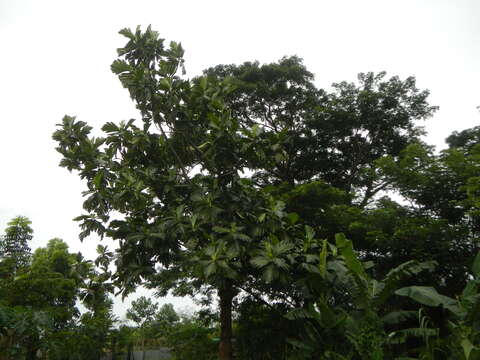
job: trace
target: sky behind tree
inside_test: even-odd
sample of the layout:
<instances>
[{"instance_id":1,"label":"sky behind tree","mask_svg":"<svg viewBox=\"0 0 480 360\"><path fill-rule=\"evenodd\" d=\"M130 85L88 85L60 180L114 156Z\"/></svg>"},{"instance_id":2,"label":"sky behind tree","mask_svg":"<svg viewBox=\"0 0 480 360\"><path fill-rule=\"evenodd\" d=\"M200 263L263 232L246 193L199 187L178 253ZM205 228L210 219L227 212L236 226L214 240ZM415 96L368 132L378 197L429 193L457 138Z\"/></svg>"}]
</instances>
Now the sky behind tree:
<instances>
[{"instance_id":1,"label":"sky behind tree","mask_svg":"<svg viewBox=\"0 0 480 360\"><path fill-rule=\"evenodd\" d=\"M82 213L81 191L85 188L78 177L57 166L61 156L56 151L51 135L65 113L87 122L97 130L107 121L117 121L139 117L127 93L110 70L110 64L116 57L116 48L124 45L125 39L117 33L121 28L151 25L164 38L181 42L186 51L187 76L193 77L208 67L224 63L240 63L246 61L274 62L285 55L297 55L303 58L308 69L315 74L317 86L327 88L332 82L355 81L358 72L387 71L388 75L416 76L418 88L431 89L430 104L441 106L440 110L424 124L428 134L424 140L440 149L445 147L444 140L451 132L479 125L480 113L476 107L480 104L480 0L363 1L353 0L321 1L177 1L173 2L138 0L134 2L119 0L86 1L28 0L0 0L0 37L2 49L0 59L0 162L2 171L0 193L0 230L13 216L22 215L31 218L35 232L31 247L45 246L49 238L60 237L68 243L71 251L81 251L87 258L94 258L97 239L93 237L80 244L78 225L71 220ZM116 312L122 315L129 302L122 305L116 301ZM176 306L185 306L191 302L169 299L159 301L175 301Z\"/></svg>"}]
</instances>

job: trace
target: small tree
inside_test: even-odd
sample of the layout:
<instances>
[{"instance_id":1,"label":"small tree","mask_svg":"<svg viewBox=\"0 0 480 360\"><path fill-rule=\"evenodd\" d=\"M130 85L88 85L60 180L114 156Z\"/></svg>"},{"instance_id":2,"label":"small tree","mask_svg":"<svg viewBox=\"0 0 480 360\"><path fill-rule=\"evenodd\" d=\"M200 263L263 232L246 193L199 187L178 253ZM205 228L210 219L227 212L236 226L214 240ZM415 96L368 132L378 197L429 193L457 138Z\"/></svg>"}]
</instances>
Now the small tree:
<instances>
[{"instance_id":1,"label":"small tree","mask_svg":"<svg viewBox=\"0 0 480 360\"><path fill-rule=\"evenodd\" d=\"M21 267L25 267L30 262L31 252L28 242L33 238L33 231L30 226L31 222L27 217L21 216L17 216L8 223L8 226L5 230L5 234L0 242L0 256L13 259L14 263L14 273Z\"/></svg>"},{"instance_id":2,"label":"small tree","mask_svg":"<svg viewBox=\"0 0 480 360\"><path fill-rule=\"evenodd\" d=\"M155 319L152 325L154 327L154 331L159 335L165 336L169 334L174 326L179 322L180 318L176 312L172 304L168 303L161 306L159 310L155 315Z\"/></svg>"},{"instance_id":3,"label":"small tree","mask_svg":"<svg viewBox=\"0 0 480 360\"><path fill-rule=\"evenodd\" d=\"M128 309L126 315L127 319L134 321L137 325L140 333L141 342L142 342L143 359L145 359L145 344L146 332L147 328L151 323L154 319L156 312L158 309L158 304L154 303L149 299L143 296L142 296L136 300L132 301L132 305L130 309Z\"/></svg>"}]
</instances>

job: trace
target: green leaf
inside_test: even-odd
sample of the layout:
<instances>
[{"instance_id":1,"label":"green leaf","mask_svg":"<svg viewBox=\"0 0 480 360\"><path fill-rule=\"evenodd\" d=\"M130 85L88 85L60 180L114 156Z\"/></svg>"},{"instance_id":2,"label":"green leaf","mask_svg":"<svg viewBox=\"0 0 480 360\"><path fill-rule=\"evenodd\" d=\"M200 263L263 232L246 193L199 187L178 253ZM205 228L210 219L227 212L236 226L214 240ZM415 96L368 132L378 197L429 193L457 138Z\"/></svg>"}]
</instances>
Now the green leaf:
<instances>
[{"instance_id":1,"label":"green leaf","mask_svg":"<svg viewBox=\"0 0 480 360\"><path fill-rule=\"evenodd\" d=\"M289 266L287 264L284 259L279 258L275 258L274 260L273 258L273 263L278 267L285 271L288 270Z\"/></svg>"},{"instance_id":2,"label":"green leaf","mask_svg":"<svg viewBox=\"0 0 480 360\"><path fill-rule=\"evenodd\" d=\"M309 351L313 351L314 349L313 347L308 345L303 342L292 338L288 338L287 341L290 344L295 348L301 349Z\"/></svg>"},{"instance_id":3,"label":"green leaf","mask_svg":"<svg viewBox=\"0 0 480 360\"><path fill-rule=\"evenodd\" d=\"M107 122L102 126L102 130L105 132L109 133L111 132L115 132L119 130L118 126L115 123L111 122Z\"/></svg>"},{"instance_id":4,"label":"green leaf","mask_svg":"<svg viewBox=\"0 0 480 360\"><path fill-rule=\"evenodd\" d=\"M419 316L417 311L394 311L389 313L382 318L382 322L392 325L396 325L403 322L408 320L415 319Z\"/></svg>"},{"instance_id":5,"label":"green leaf","mask_svg":"<svg viewBox=\"0 0 480 360\"><path fill-rule=\"evenodd\" d=\"M305 231L306 239L310 241L313 240L314 236L315 236L315 232L311 226L305 225Z\"/></svg>"},{"instance_id":6,"label":"green leaf","mask_svg":"<svg viewBox=\"0 0 480 360\"><path fill-rule=\"evenodd\" d=\"M198 217L195 213L194 216L193 214L190 218L190 222L193 230L194 229L195 229Z\"/></svg>"},{"instance_id":7,"label":"green leaf","mask_svg":"<svg viewBox=\"0 0 480 360\"><path fill-rule=\"evenodd\" d=\"M237 233L238 234L234 234L234 238L240 240L247 242L248 242L252 240L249 236L245 234Z\"/></svg>"},{"instance_id":8,"label":"green leaf","mask_svg":"<svg viewBox=\"0 0 480 360\"><path fill-rule=\"evenodd\" d=\"M263 131L263 129L257 124L256 124L252 126L251 131L253 132L251 132L254 137L258 137Z\"/></svg>"},{"instance_id":9,"label":"green leaf","mask_svg":"<svg viewBox=\"0 0 480 360\"><path fill-rule=\"evenodd\" d=\"M312 316L309 310L304 308L295 308L291 310L284 316L288 319L291 320L296 320L312 318Z\"/></svg>"},{"instance_id":10,"label":"green leaf","mask_svg":"<svg viewBox=\"0 0 480 360\"><path fill-rule=\"evenodd\" d=\"M346 238L344 234L340 233L335 235L336 245L338 249L348 246L349 242Z\"/></svg>"},{"instance_id":11,"label":"green leaf","mask_svg":"<svg viewBox=\"0 0 480 360\"><path fill-rule=\"evenodd\" d=\"M111 69L113 73L117 74L117 75L128 71L132 71L133 70L132 67L123 60L115 60L111 65Z\"/></svg>"},{"instance_id":12,"label":"green leaf","mask_svg":"<svg viewBox=\"0 0 480 360\"><path fill-rule=\"evenodd\" d=\"M327 257L328 251L327 240L323 240L322 249L320 253L320 258L319 267L320 275L324 278L325 278L327 267Z\"/></svg>"},{"instance_id":13,"label":"green leaf","mask_svg":"<svg viewBox=\"0 0 480 360\"><path fill-rule=\"evenodd\" d=\"M178 220L180 220L182 218L183 212L185 208L185 206L183 205L179 205L176 209L175 211L177 219Z\"/></svg>"},{"instance_id":14,"label":"green leaf","mask_svg":"<svg viewBox=\"0 0 480 360\"><path fill-rule=\"evenodd\" d=\"M263 272L263 277L266 283L268 283L272 282L274 278L275 270L273 265L270 265L266 267Z\"/></svg>"},{"instance_id":15,"label":"green leaf","mask_svg":"<svg viewBox=\"0 0 480 360\"><path fill-rule=\"evenodd\" d=\"M191 200L195 202L202 201L203 199L204 198L202 193L198 192L194 192L191 196Z\"/></svg>"},{"instance_id":16,"label":"green leaf","mask_svg":"<svg viewBox=\"0 0 480 360\"><path fill-rule=\"evenodd\" d=\"M472 351L475 347L470 341L470 340L466 338L461 341L461 345L463 349L465 356L466 360L469 360L470 355Z\"/></svg>"},{"instance_id":17,"label":"green leaf","mask_svg":"<svg viewBox=\"0 0 480 360\"><path fill-rule=\"evenodd\" d=\"M353 245L351 241L346 239L345 234L335 234L336 243L337 247L340 253L345 259L345 264L350 271L354 274L362 278L368 278L367 274L366 274L362 264L359 260L353 248Z\"/></svg>"},{"instance_id":18,"label":"green leaf","mask_svg":"<svg viewBox=\"0 0 480 360\"><path fill-rule=\"evenodd\" d=\"M270 263L270 259L260 256L258 256L251 259L250 262L253 266L259 268L264 266Z\"/></svg>"},{"instance_id":19,"label":"green leaf","mask_svg":"<svg viewBox=\"0 0 480 360\"><path fill-rule=\"evenodd\" d=\"M478 252L476 256L472 267L472 271L473 273L476 278L480 278L480 252Z\"/></svg>"},{"instance_id":20,"label":"green leaf","mask_svg":"<svg viewBox=\"0 0 480 360\"><path fill-rule=\"evenodd\" d=\"M104 177L104 173L101 169L100 171L98 171L93 180L94 184L97 189L99 189L101 184Z\"/></svg>"},{"instance_id":21,"label":"green leaf","mask_svg":"<svg viewBox=\"0 0 480 360\"><path fill-rule=\"evenodd\" d=\"M462 298L465 298L470 297L476 295L478 291L477 287L478 287L477 283L473 280L469 280L471 281L468 281L462 293Z\"/></svg>"},{"instance_id":22,"label":"green leaf","mask_svg":"<svg viewBox=\"0 0 480 360\"><path fill-rule=\"evenodd\" d=\"M126 37L131 40L134 40L135 38L135 36L129 28L124 28L120 30L119 33L120 34Z\"/></svg>"},{"instance_id":23,"label":"green leaf","mask_svg":"<svg viewBox=\"0 0 480 360\"><path fill-rule=\"evenodd\" d=\"M287 217L291 224L296 224L299 219L299 215L296 213L289 213L287 216Z\"/></svg>"},{"instance_id":24,"label":"green leaf","mask_svg":"<svg viewBox=\"0 0 480 360\"><path fill-rule=\"evenodd\" d=\"M160 89L165 90L171 90L172 84L172 82L170 78L162 78L159 83L159 85Z\"/></svg>"},{"instance_id":25,"label":"green leaf","mask_svg":"<svg viewBox=\"0 0 480 360\"><path fill-rule=\"evenodd\" d=\"M455 300L449 297L442 295L437 292L435 288L431 287L419 286L409 286L397 290L395 293L396 295L408 297L416 301L421 304L433 307L442 306L456 314L458 314L459 310Z\"/></svg>"},{"instance_id":26,"label":"green leaf","mask_svg":"<svg viewBox=\"0 0 480 360\"><path fill-rule=\"evenodd\" d=\"M217 266L215 262L210 262L205 268L205 272L204 270L205 275L207 278L209 277L216 272L217 268Z\"/></svg>"},{"instance_id":27,"label":"green leaf","mask_svg":"<svg viewBox=\"0 0 480 360\"><path fill-rule=\"evenodd\" d=\"M385 288L385 284L374 279L372 279L370 283L370 289L371 297L375 297L376 296Z\"/></svg>"},{"instance_id":28,"label":"green leaf","mask_svg":"<svg viewBox=\"0 0 480 360\"><path fill-rule=\"evenodd\" d=\"M223 227L217 226L213 226L212 230L217 233L229 233L230 231L231 230Z\"/></svg>"}]
</instances>

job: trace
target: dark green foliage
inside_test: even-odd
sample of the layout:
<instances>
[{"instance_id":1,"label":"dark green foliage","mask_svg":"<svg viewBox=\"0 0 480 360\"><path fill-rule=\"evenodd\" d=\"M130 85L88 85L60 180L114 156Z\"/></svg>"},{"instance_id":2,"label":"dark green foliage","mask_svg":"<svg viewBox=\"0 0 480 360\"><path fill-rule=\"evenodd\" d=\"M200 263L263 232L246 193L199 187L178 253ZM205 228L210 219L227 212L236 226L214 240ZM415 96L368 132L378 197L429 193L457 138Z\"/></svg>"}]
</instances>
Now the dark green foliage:
<instances>
[{"instance_id":1,"label":"dark green foliage","mask_svg":"<svg viewBox=\"0 0 480 360\"><path fill-rule=\"evenodd\" d=\"M193 318L191 319L187 319L175 326L175 327L168 337L168 344L173 354L175 360L212 360L217 359L218 339L214 337L216 335L214 330L206 327Z\"/></svg>"},{"instance_id":2,"label":"dark green foliage","mask_svg":"<svg viewBox=\"0 0 480 360\"><path fill-rule=\"evenodd\" d=\"M462 148L466 150L470 150L474 146L480 143L480 127L479 126L472 128L463 130L459 132L455 131L449 136L447 137L446 141L450 148Z\"/></svg>"},{"instance_id":3,"label":"dark green foliage","mask_svg":"<svg viewBox=\"0 0 480 360\"><path fill-rule=\"evenodd\" d=\"M240 360L249 360L286 359L288 354L292 352L292 347L288 342L289 338L297 335L298 327L294 326L291 321L287 320L284 315L289 308L282 304L276 304L268 305L258 302L251 298L243 299L237 311L238 315L236 319L235 334L237 355Z\"/></svg>"},{"instance_id":4,"label":"dark green foliage","mask_svg":"<svg viewBox=\"0 0 480 360\"><path fill-rule=\"evenodd\" d=\"M136 300L132 301L132 305L130 309L128 309L126 315L127 319L134 321L138 326L142 327L147 325L153 321L156 312L158 308L158 304L154 303L149 299L143 296L142 296Z\"/></svg>"},{"instance_id":5,"label":"dark green foliage","mask_svg":"<svg viewBox=\"0 0 480 360\"><path fill-rule=\"evenodd\" d=\"M408 299L425 293L425 287L438 282L442 292L452 296L459 293L469 279L469 265L478 248L480 193L478 129L453 134L448 140L451 148L439 154L420 140L423 131L417 122L431 116L437 108L427 103L428 92L417 89L414 78L386 77L386 73L360 73L358 83L340 82L330 92L315 87L312 75L297 57L283 58L279 62L263 65L253 62L236 65L222 65L206 70L204 75L190 81L183 76L183 48L173 41L168 47L154 30L121 30L128 41L111 67L136 104L142 119L104 124L102 138L91 137L91 126L66 115L53 136L63 157L60 166L77 171L87 185L84 204L85 214L78 217L82 228L81 239L94 232L117 240L115 283L127 294L143 283L165 296L171 289L177 294L219 296L220 309L220 359L231 359L231 307L238 294L248 293L250 302L239 305L243 312L254 314L258 319L239 318L240 348L245 356L253 356L253 340L245 332L256 319L262 324L256 329L260 334L275 317L269 306L287 310L295 333L284 327L286 319L278 320L280 336L263 346L258 356L297 359L376 359L433 354L430 340L446 338L455 331L445 325L450 316L440 311L423 310ZM211 356L212 332L196 323L181 323L168 330L178 357L186 360L197 346L200 356ZM103 294L110 284L105 281L91 282L91 294ZM387 197L391 191L401 194L401 204ZM140 315L136 320L140 326L155 323ZM94 309L95 298L86 298ZM58 270L67 265L58 261ZM453 303L439 302L446 308Z\"/></svg>"},{"instance_id":6,"label":"dark green foliage","mask_svg":"<svg viewBox=\"0 0 480 360\"><path fill-rule=\"evenodd\" d=\"M252 177L262 179L266 183L285 182L291 184L320 179L352 195L361 189L361 201L366 202L386 185L371 175L375 161L385 155L397 156L409 144L417 141L422 131L414 122L430 117L436 109L427 103L428 91L419 91L415 85L415 79L411 77L403 81L396 77L385 79L386 73L359 74L359 84L344 82L334 84L332 93L315 88L312 74L307 71L299 57L283 58L277 63L261 65L248 62L241 65L220 65L205 71L206 75L219 79L228 79L235 84L235 90L227 94L226 101L234 116L248 126L256 125L262 132L261 138L265 141L257 148L263 155L253 169L258 172Z\"/></svg>"},{"instance_id":7,"label":"dark green foliage","mask_svg":"<svg viewBox=\"0 0 480 360\"><path fill-rule=\"evenodd\" d=\"M143 358L145 358L145 341L156 312L158 308L158 304L153 302L149 299L144 296L142 296L136 300L132 301L131 308L127 309L126 318L135 322L137 325L139 333L139 337L142 345L143 354Z\"/></svg>"},{"instance_id":8,"label":"dark green foliage","mask_svg":"<svg viewBox=\"0 0 480 360\"><path fill-rule=\"evenodd\" d=\"M122 325L117 329L112 331L112 339L116 346L116 347L111 350L116 354L127 354L127 359L133 350L136 338L135 332L135 328L124 325Z\"/></svg>"},{"instance_id":9,"label":"dark green foliage","mask_svg":"<svg viewBox=\"0 0 480 360\"><path fill-rule=\"evenodd\" d=\"M162 337L167 337L173 330L180 320L180 318L174 309L172 304L168 303L161 306L157 313L156 312L155 317L150 326L151 330L150 330L154 335Z\"/></svg>"},{"instance_id":10,"label":"dark green foliage","mask_svg":"<svg viewBox=\"0 0 480 360\"><path fill-rule=\"evenodd\" d=\"M389 236L391 244L409 244L410 251L404 251L404 256L412 258L431 257L441 264L436 278L426 283L438 282L444 291L452 295L460 292L466 282L469 265L473 259L472 255L478 251L479 223L477 187L479 157L478 147L473 147L467 151L462 148L453 148L445 150L436 156L430 148L417 143L406 148L396 162L387 157L378 163L382 170L402 195L412 203L411 207L405 207L405 217L394 227L395 231ZM396 240L397 234L401 237Z\"/></svg>"},{"instance_id":11,"label":"dark green foliage","mask_svg":"<svg viewBox=\"0 0 480 360\"><path fill-rule=\"evenodd\" d=\"M5 352L0 352L0 359L15 359L25 356L29 359L35 359L38 352L53 360L77 359L82 360L98 360L102 355L109 341L108 337L114 320L111 314L111 302L108 298L109 286L105 284L104 272L97 272L90 262L84 260L81 254L69 253L67 244L59 239L51 239L46 247L37 249L26 264L18 265L17 258L13 256L5 257L0 263L0 346ZM76 305L78 300L83 300L85 305L90 311L80 316ZM104 270L107 265L105 252L99 258ZM29 219L21 218L27 225Z\"/></svg>"},{"instance_id":12,"label":"dark green foliage","mask_svg":"<svg viewBox=\"0 0 480 360\"><path fill-rule=\"evenodd\" d=\"M432 287L425 287L413 286L400 289L396 291L397 295L408 297L420 304L430 307L448 310L448 331L440 338L435 343L437 349L449 358L472 360L480 359L480 252L478 252L471 269L472 277L467 283L460 296L455 299L440 294Z\"/></svg>"},{"instance_id":13,"label":"dark green foliage","mask_svg":"<svg viewBox=\"0 0 480 360\"><path fill-rule=\"evenodd\" d=\"M12 258L14 262L14 272L19 268L27 266L30 260L31 253L28 243L32 238L33 231L31 227L30 228L31 222L27 217L19 216L11 220L8 224L8 226L5 230L5 235L0 238L0 258Z\"/></svg>"},{"instance_id":14,"label":"dark green foliage","mask_svg":"<svg viewBox=\"0 0 480 360\"><path fill-rule=\"evenodd\" d=\"M25 355L31 349L37 350L38 349L47 350L47 339L52 329L52 321L48 314L44 312L35 310L30 307L13 306L0 302L0 359L18 359Z\"/></svg>"}]
</instances>

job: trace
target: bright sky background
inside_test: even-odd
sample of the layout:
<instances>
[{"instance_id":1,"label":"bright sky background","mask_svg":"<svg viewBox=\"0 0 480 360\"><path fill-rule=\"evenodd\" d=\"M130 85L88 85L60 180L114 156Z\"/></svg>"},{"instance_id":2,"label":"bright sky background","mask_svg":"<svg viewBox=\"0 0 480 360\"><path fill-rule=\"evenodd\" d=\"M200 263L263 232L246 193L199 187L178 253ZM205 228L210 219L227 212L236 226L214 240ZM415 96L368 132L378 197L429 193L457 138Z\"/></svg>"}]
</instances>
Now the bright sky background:
<instances>
[{"instance_id":1,"label":"bright sky background","mask_svg":"<svg viewBox=\"0 0 480 360\"><path fill-rule=\"evenodd\" d=\"M137 115L126 91L108 68L116 56L116 49L126 42L118 33L121 28L152 25L164 38L181 42L186 51L187 74L193 77L209 66L224 63L239 63L252 60L271 63L286 55L299 55L314 75L320 88L344 80L354 81L358 72L386 70L389 75L416 76L418 87L431 89L430 103L441 107L436 116L425 123L428 134L426 140L440 149L444 147L444 140L451 132L479 125L480 113L476 108L480 103L480 0L394 0L238 1L160 1L85 0L81 1L56 0L0 0L0 232L4 229L6 222L16 215L26 215L32 220L35 234L31 247L45 246L49 238L60 237L69 244L71 251L80 251L88 258L94 259L97 239L92 237L81 244L78 239L79 228L71 219L82 213L82 184L77 176L58 166L60 157L50 136L65 114L74 115L98 129L105 122L133 118ZM173 302L177 310L192 303L186 299L165 298L158 302ZM133 296L124 303L116 300L115 311L122 317Z\"/></svg>"}]
</instances>

